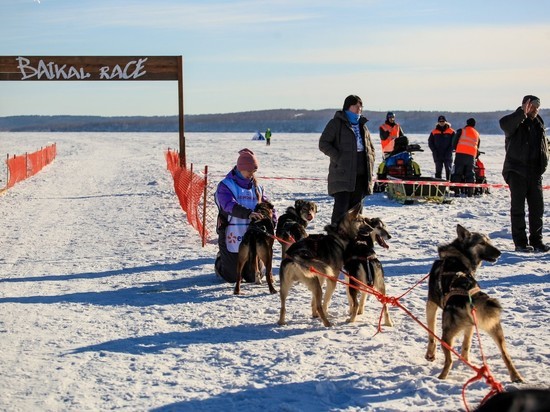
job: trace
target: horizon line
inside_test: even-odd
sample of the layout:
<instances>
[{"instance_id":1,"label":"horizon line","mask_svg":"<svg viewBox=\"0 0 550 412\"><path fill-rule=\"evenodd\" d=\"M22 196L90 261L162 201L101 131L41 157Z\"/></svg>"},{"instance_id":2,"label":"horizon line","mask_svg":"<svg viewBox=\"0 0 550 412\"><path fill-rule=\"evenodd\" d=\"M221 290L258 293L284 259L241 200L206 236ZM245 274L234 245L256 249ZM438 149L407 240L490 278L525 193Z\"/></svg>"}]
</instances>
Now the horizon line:
<instances>
[{"instance_id":1,"label":"horizon line","mask_svg":"<svg viewBox=\"0 0 550 412\"><path fill-rule=\"evenodd\" d=\"M178 117L177 113L174 114L166 115L153 114L149 115L142 114L128 115L80 114L22 114L0 115L0 118L31 116L42 116L46 117L61 116L72 116L76 117L80 116L93 117ZM318 112L330 110L336 111L341 110L336 108L314 109L304 109L282 108L276 109L268 109L248 110L232 112L216 113L200 113L198 114L184 113L184 116L196 116L219 115L227 115L243 113L265 112L272 111L297 111ZM437 113L493 113L505 111L512 111L516 109L497 109L499 110L485 111L462 111L440 110L392 110L393 112L402 113L410 112ZM363 112L383 113L388 112L385 110L364 110ZM540 111L549 110L547 109L540 109Z\"/></svg>"}]
</instances>

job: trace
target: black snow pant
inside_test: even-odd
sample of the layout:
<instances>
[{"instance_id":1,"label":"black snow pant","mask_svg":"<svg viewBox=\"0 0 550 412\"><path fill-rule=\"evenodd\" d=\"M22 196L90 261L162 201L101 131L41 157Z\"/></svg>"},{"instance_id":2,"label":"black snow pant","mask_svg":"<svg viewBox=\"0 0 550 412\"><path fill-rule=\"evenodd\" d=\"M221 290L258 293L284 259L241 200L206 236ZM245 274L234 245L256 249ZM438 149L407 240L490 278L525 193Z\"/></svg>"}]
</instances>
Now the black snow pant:
<instances>
[{"instance_id":1,"label":"black snow pant","mask_svg":"<svg viewBox=\"0 0 550 412\"><path fill-rule=\"evenodd\" d=\"M363 174L356 177L356 181L355 190L352 192L340 192L334 193L334 205L331 219L331 223L336 224L341 220L345 213L359 203L362 205L362 201L365 196L365 189L367 186L367 176ZM362 211L362 206L361 207L361 213Z\"/></svg>"},{"instance_id":2,"label":"black snow pant","mask_svg":"<svg viewBox=\"0 0 550 412\"><path fill-rule=\"evenodd\" d=\"M226 240L225 229L218 229L218 241L219 251L215 263L215 273L220 277L227 282L234 283L237 281L237 273L238 253L233 253L228 251L226 245ZM248 282L255 282L255 270L248 261L243 268L242 280Z\"/></svg>"},{"instance_id":3,"label":"black snow pant","mask_svg":"<svg viewBox=\"0 0 550 412\"><path fill-rule=\"evenodd\" d=\"M357 152L357 172L354 190L350 192L345 191L337 192L332 195L334 198L334 204L331 219L331 224L337 224L345 214L349 210L359 204L361 204L361 213L362 211L362 205L363 199L367 193L368 181L367 168L368 166L366 161L365 152Z\"/></svg>"},{"instance_id":4,"label":"black snow pant","mask_svg":"<svg viewBox=\"0 0 550 412\"><path fill-rule=\"evenodd\" d=\"M511 207L510 211L512 236L515 246L523 247L527 245L525 202L527 201L529 216L528 214L529 230L529 244L535 247L542 245L544 202L541 176L531 176L525 177L511 171L507 176L506 180L509 186L511 199Z\"/></svg>"},{"instance_id":5,"label":"black snow pant","mask_svg":"<svg viewBox=\"0 0 550 412\"><path fill-rule=\"evenodd\" d=\"M474 156L469 155L461 153L456 154L451 177L451 182L475 183L475 160ZM466 188L462 191L470 197L473 193L473 188ZM458 194L461 191L457 187L454 192Z\"/></svg>"},{"instance_id":6,"label":"black snow pant","mask_svg":"<svg viewBox=\"0 0 550 412\"><path fill-rule=\"evenodd\" d=\"M442 175L443 167L445 168L445 180L449 181L451 173L452 163L452 157L448 158L434 158L435 168L435 178L441 179Z\"/></svg>"}]
</instances>

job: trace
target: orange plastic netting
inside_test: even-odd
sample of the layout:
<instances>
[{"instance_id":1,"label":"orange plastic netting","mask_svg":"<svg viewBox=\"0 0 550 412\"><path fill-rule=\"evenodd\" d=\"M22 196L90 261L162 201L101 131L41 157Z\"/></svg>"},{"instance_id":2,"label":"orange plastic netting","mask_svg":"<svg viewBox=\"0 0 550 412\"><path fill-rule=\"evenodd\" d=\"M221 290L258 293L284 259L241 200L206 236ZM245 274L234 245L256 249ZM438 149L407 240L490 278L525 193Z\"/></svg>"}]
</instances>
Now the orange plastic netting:
<instances>
[{"instance_id":1,"label":"orange plastic netting","mask_svg":"<svg viewBox=\"0 0 550 412\"><path fill-rule=\"evenodd\" d=\"M8 177L7 188L13 187L16 183L26 179L38 173L45 166L52 162L56 156L56 144L53 144L31 154L20 155L16 155L6 160L9 178Z\"/></svg>"},{"instance_id":2,"label":"orange plastic netting","mask_svg":"<svg viewBox=\"0 0 550 412\"><path fill-rule=\"evenodd\" d=\"M172 175L174 182L174 188L182 209L186 212L188 221L199 233L203 240L203 244L208 238L209 234L204 223L203 218L205 205L203 200L206 183L206 178L201 177L197 174L188 169L182 169L179 164L179 156L178 152L168 150L166 153L167 168Z\"/></svg>"}]
</instances>

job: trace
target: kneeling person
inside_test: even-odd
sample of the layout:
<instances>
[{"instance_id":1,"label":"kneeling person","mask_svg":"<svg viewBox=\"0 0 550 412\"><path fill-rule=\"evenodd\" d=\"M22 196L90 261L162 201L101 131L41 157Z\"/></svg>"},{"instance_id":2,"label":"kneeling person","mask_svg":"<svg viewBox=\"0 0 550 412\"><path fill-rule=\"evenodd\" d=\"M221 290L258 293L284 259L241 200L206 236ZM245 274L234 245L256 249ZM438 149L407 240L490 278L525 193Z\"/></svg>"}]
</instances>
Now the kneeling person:
<instances>
[{"instance_id":1,"label":"kneeling person","mask_svg":"<svg viewBox=\"0 0 550 412\"><path fill-rule=\"evenodd\" d=\"M259 165L257 158L250 149L242 149L239 153L237 163L233 168L218 185L215 195L215 201L218 207L217 230L219 251L215 263L215 273L226 281L232 283L237 281L237 273L238 251L242 238L250 223L251 219L259 219L263 217L257 212L253 212L257 203L269 201L265 193L263 186L259 185L254 175ZM255 282L255 270L247 264L243 270L243 279L248 282ZM275 227L277 218L274 209L273 222Z\"/></svg>"}]
</instances>

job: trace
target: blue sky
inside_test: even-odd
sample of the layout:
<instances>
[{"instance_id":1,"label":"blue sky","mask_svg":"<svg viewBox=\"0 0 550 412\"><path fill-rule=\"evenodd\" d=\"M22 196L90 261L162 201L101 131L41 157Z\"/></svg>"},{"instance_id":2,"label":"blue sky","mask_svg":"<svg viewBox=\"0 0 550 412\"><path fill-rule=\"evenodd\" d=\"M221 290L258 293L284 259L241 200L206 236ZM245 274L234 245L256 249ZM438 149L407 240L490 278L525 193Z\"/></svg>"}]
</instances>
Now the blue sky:
<instances>
[{"instance_id":1,"label":"blue sky","mask_svg":"<svg viewBox=\"0 0 550 412\"><path fill-rule=\"evenodd\" d=\"M368 110L394 110L490 111L516 108L525 94L539 95L545 108L550 99L550 3L546 0L531 0L523 3L504 0L451 0L417 1L357 0L353 2L295 0L251 1L173 0L0 0L0 55L37 56L133 55L137 56L182 55L184 59L184 105L186 114L223 113L279 108L310 109L339 108L347 94L359 94ZM0 116L32 114L151 115L174 115L178 113L176 82L48 82L2 81L0 85Z\"/></svg>"}]
</instances>

